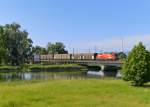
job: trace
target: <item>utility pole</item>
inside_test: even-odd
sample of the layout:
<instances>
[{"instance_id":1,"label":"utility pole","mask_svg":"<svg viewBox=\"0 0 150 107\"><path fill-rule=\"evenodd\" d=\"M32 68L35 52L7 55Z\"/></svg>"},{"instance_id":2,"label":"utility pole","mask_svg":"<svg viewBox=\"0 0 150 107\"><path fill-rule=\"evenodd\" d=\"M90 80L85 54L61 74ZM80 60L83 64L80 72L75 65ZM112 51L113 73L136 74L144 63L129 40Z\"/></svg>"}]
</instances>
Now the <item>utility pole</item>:
<instances>
[{"instance_id":1,"label":"utility pole","mask_svg":"<svg viewBox=\"0 0 150 107\"><path fill-rule=\"evenodd\" d=\"M73 56L74 54L74 47L73 49Z\"/></svg>"},{"instance_id":2,"label":"utility pole","mask_svg":"<svg viewBox=\"0 0 150 107\"><path fill-rule=\"evenodd\" d=\"M97 47L95 45L94 47L94 51L96 54L97 50Z\"/></svg>"},{"instance_id":3,"label":"utility pole","mask_svg":"<svg viewBox=\"0 0 150 107\"><path fill-rule=\"evenodd\" d=\"M89 52L90 54L90 50L89 48Z\"/></svg>"},{"instance_id":4,"label":"utility pole","mask_svg":"<svg viewBox=\"0 0 150 107\"><path fill-rule=\"evenodd\" d=\"M72 55L73 62L74 64L74 47L73 49L73 55L72 53L73 57Z\"/></svg>"},{"instance_id":5,"label":"utility pole","mask_svg":"<svg viewBox=\"0 0 150 107\"><path fill-rule=\"evenodd\" d=\"M124 42L122 37L122 52L124 52Z\"/></svg>"}]
</instances>

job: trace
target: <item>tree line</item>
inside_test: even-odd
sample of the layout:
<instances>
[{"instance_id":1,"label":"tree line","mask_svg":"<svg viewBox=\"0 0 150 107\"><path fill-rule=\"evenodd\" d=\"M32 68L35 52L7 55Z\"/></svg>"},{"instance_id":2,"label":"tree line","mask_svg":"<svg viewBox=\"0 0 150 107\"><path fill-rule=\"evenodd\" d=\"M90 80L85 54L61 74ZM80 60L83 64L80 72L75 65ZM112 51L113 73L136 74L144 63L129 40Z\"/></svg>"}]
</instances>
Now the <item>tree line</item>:
<instances>
[{"instance_id":1,"label":"tree line","mask_svg":"<svg viewBox=\"0 0 150 107\"><path fill-rule=\"evenodd\" d=\"M9 24L3 25L5 26L0 25L0 64L7 65L20 65L26 63L28 63L33 60L32 59L34 54L40 54L55 53L59 53L57 54L64 53L68 53L68 52L65 48L64 44L60 42L52 43L49 42L47 46L47 48L45 48L38 46L33 46L33 42L31 38L29 38L29 33L27 31L23 30L22 31L21 25L20 25L16 23L11 23L13 24Z\"/></svg>"},{"instance_id":2,"label":"tree line","mask_svg":"<svg viewBox=\"0 0 150 107\"><path fill-rule=\"evenodd\" d=\"M65 49L65 45L61 42L57 42L53 43L49 42L48 43L46 48L39 46L32 47L34 48L32 50L34 54L66 54L69 52Z\"/></svg>"}]
</instances>

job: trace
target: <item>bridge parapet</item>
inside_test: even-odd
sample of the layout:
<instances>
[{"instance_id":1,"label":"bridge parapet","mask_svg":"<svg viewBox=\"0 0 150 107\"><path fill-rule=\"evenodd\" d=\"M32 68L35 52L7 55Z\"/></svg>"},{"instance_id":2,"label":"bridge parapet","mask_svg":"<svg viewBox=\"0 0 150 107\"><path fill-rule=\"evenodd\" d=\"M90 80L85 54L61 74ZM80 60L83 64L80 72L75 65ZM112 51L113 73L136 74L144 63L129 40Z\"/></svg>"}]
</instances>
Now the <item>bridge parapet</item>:
<instances>
[{"instance_id":1,"label":"bridge parapet","mask_svg":"<svg viewBox=\"0 0 150 107\"><path fill-rule=\"evenodd\" d=\"M101 71L105 71L105 70L109 71L114 70L118 70L120 67L121 69L122 63L118 61L96 61L98 60L94 61L85 61L81 60L79 61L74 61L74 63L86 65L91 66L99 66L101 69Z\"/></svg>"},{"instance_id":2,"label":"bridge parapet","mask_svg":"<svg viewBox=\"0 0 150 107\"><path fill-rule=\"evenodd\" d=\"M42 60L42 62L57 63L72 63L85 65L92 66L97 66L101 67L102 71L103 70L107 67L107 68L111 66L113 67L117 67L120 68L121 67L123 63L119 61L107 61L93 60L47 60L49 61L45 60Z\"/></svg>"},{"instance_id":3,"label":"bridge parapet","mask_svg":"<svg viewBox=\"0 0 150 107\"><path fill-rule=\"evenodd\" d=\"M103 66L101 65L106 66L112 66L121 67L123 63L119 61L96 61L98 60L94 61L96 60L92 61L80 60L76 61L74 61L74 63L83 64L84 64L92 66Z\"/></svg>"}]
</instances>

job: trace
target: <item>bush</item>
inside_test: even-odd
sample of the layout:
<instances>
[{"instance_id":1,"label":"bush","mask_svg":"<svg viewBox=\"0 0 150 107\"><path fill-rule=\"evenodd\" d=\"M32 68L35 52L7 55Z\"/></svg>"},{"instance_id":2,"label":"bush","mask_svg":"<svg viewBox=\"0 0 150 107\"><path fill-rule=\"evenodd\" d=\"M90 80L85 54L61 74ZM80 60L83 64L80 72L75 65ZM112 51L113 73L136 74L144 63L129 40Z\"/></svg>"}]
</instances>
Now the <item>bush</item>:
<instances>
[{"instance_id":1,"label":"bush","mask_svg":"<svg viewBox=\"0 0 150 107\"><path fill-rule=\"evenodd\" d=\"M133 48L129 54L124 64L123 63L122 76L124 80L131 81L132 85L137 86L142 86L142 85L150 80L150 54L146 49L144 45L143 46L142 42L141 42Z\"/></svg>"},{"instance_id":2,"label":"bush","mask_svg":"<svg viewBox=\"0 0 150 107\"><path fill-rule=\"evenodd\" d=\"M123 52L119 52L117 55L119 60L123 60L127 58L127 55Z\"/></svg>"}]
</instances>

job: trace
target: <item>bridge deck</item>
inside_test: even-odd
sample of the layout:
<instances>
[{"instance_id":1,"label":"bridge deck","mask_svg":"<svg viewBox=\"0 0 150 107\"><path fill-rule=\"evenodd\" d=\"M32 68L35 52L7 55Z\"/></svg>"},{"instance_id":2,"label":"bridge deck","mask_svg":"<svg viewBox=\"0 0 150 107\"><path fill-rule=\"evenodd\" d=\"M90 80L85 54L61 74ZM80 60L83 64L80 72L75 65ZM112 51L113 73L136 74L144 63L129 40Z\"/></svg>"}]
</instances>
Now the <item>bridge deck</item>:
<instances>
[{"instance_id":1,"label":"bridge deck","mask_svg":"<svg viewBox=\"0 0 150 107\"><path fill-rule=\"evenodd\" d=\"M120 61L108 61L94 60L41 60L41 62L45 62L56 63L74 63L81 64L94 65L109 65L112 66L110 65L115 66L120 66L124 63Z\"/></svg>"}]
</instances>

